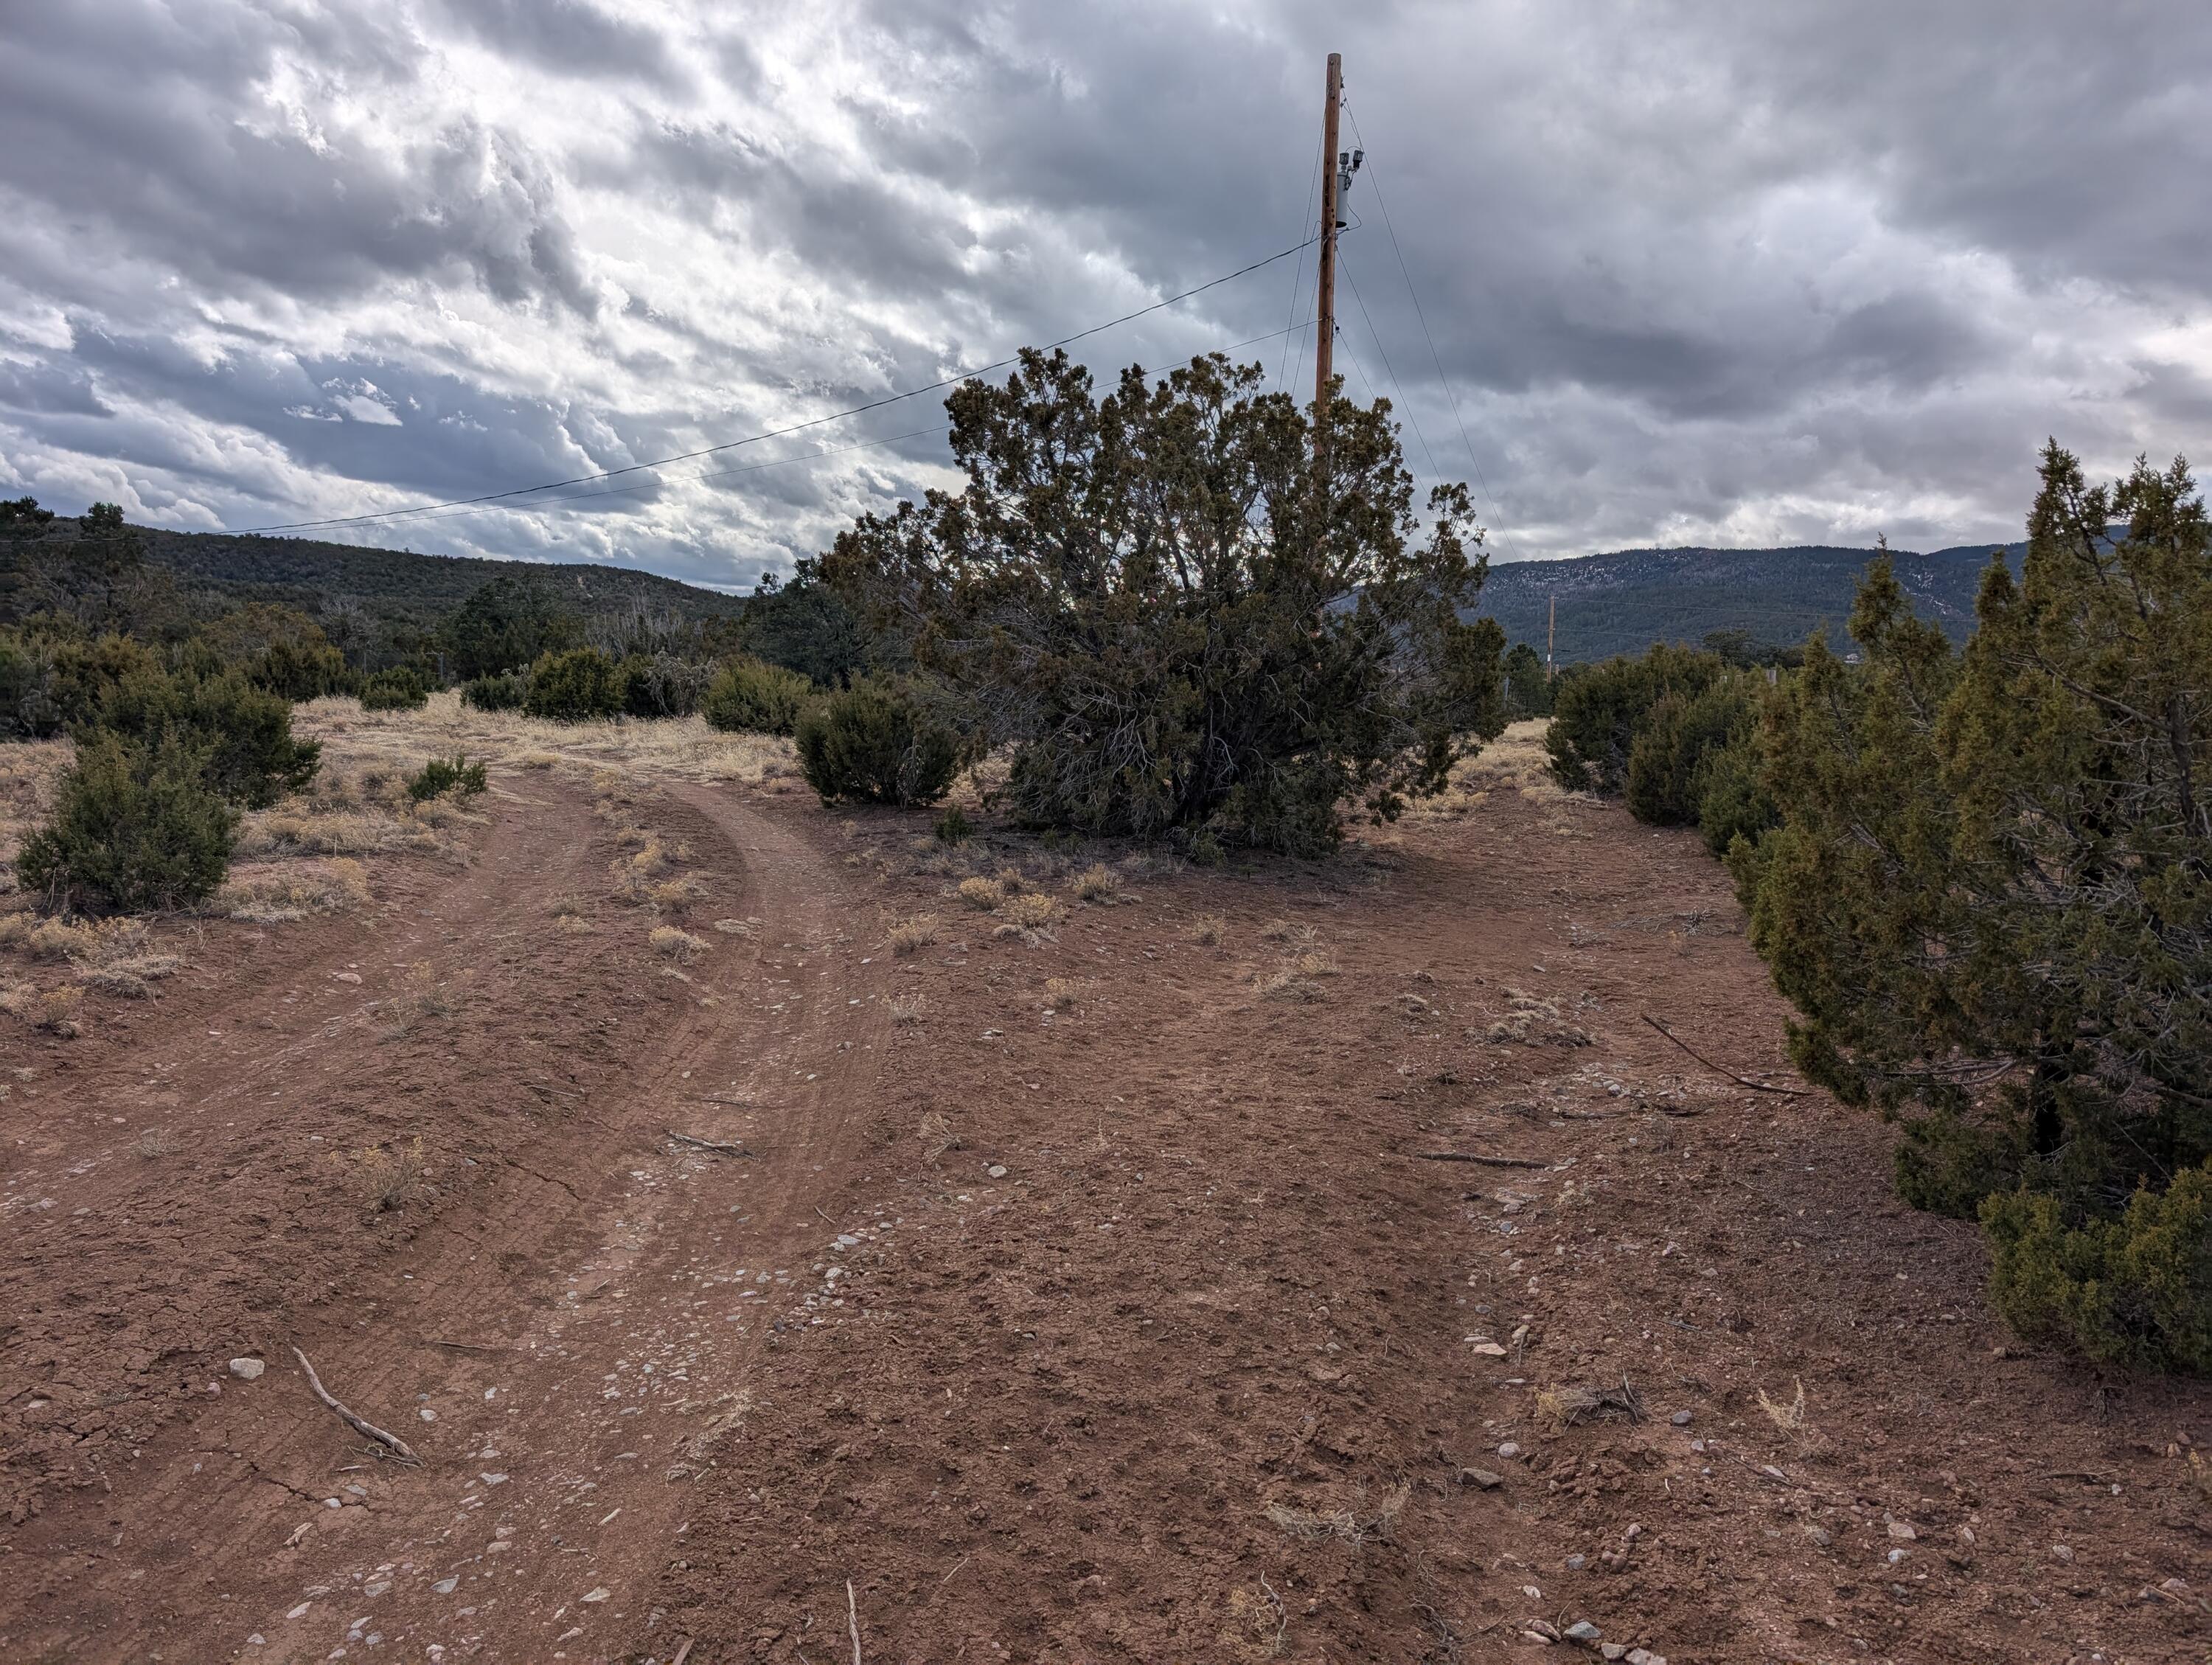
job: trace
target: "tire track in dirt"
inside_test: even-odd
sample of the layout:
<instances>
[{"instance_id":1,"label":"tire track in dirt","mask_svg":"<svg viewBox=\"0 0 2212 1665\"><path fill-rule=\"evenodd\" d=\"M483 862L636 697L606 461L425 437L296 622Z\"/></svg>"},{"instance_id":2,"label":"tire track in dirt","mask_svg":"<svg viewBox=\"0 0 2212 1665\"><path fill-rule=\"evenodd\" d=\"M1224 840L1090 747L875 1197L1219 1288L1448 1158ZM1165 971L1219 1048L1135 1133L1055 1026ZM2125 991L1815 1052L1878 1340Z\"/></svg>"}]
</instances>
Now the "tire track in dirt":
<instances>
[{"instance_id":1,"label":"tire track in dirt","mask_svg":"<svg viewBox=\"0 0 2212 1665\"><path fill-rule=\"evenodd\" d=\"M415 1443L428 1461L420 1471L379 1462L311 1399L287 1353L253 1385L230 1382L219 1410L169 1439L128 1482L133 1536L152 1520L175 1528L149 1565L117 1554L94 1578L108 1599L77 1604L76 1658L318 1658L368 1643L497 1659L602 1656L594 1632L648 1632L645 1596L680 1539L696 1441L743 1414L750 1361L825 1294L813 1270L836 1230L819 1216L817 1170L878 1068L884 1018L854 962L873 957L850 939L846 878L780 818L705 790L678 788L663 818L712 866L740 875L716 897L716 910L752 915L751 935L720 938L624 1079L594 1090L563 1133L523 1155L476 1218L448 1207L392 1267L296 1327L325 1381L349 1405ZM535 914L580 866L574 854L424 927L480 945L501 920ZM678 1146L661 1136L667 1128L747 1145L750 1160ZM526 975L471 1000L527 1000ZM575 829L563 816L535 840L540 855ZM103 1622L95 1646L80 1626L97 1609Z\"/></svg>"}]
</instances>

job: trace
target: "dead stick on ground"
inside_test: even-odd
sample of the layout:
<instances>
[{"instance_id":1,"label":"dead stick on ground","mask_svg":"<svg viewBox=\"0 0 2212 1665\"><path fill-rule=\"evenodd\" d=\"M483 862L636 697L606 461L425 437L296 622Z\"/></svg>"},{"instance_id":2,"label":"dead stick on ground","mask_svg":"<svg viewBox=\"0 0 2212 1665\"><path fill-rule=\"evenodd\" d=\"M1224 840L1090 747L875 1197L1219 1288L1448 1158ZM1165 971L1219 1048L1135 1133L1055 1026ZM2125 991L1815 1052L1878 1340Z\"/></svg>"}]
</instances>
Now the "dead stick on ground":
<instances>
[{"instance_id":1,"label":"dead stick on ground","mask_svg":"<svg viewBox=\"0 0 2212 1665\"><path fill-rule=\"evenodd\" d=\"M749 1157L753 1154L744 1149L741 1144L714 1141L677 1132L673 1130L666 1130L666 1137L680 1144L713 1152Z\"/></svg>"},{"instance_id":2,"label":"dead stick on ground","mask_svg":"<svg viewBox=\"0 0 2212 1665\"><path fill-rule=\"evenodd\" d=\"M1413 1153L1417 1159L1471 1164L1490 1167L1546 1170L1553 1164L1543 1160L1451 1152L1423 1152Z\"/></svg>"},{"instance_id":3,"label":"dead stick on ground","mask_svg":"<svg viewBox=\"0 0 2212 1665\"><path fill-rule=\"evenodd\" d=\"M295 1346L292 1350L302 1367L311 1388L319 1400L358 1433L386 1447L399 1459L419 1467L422 1460L400 1438L358 1416L326 1390L305 1353Z\"/></svg>"},{"instance_id":4,"label":"dead stick on ground","mask_svg":"<svg viewBox=\"0 0 2212 1665\"><path fill-rule=\"evenodd\" d=\"M687 1638L679 1649L671 1665L684 1665L694 1645L694 1639Z\"/></svg>"},{"instance_id":5,"label":"dead stick on ground","mask_svg":"<svg viewBox=\"0 0 2212 1665\"><path fill-rule=\"evenodd\" d=\"M1741 1085L1754 1091L1788 1096L1819 1096L1811 1090L1778 1085L1753 1080L1708 1059L1685 1042L1664 1024L1647 1013L1641 1015L1642 1020L1686 1054L1709 1068Z\"/></svg>"},{"instance_id":6,"label":"dead stick on ground","mask_svg":"<svg viewBox=\"0 0 2212 1665\"><path fill-rule=\"evenodd\" d=\"M694 1095L701 1102L750 1109L755 1107L750 1100L703 1095Z\"/></svg>"},{"instance_id":7,"label":"dead stick on ground","mask_svg":"<svg viewBox=\"0 0 2212 1665\"><path fill-rule=\"evenodd\" d=\"M848 1623L853 1647L853 1665L863 1665L860 1628L858 1624L856 1602L852 1582L849 1578L847 1582L848 1601Z\"/></svg>"},{"instance_id":8,"label":"dead stick on ground","mask_svg":"<svg viewBox=\"0 0 2212 1665\"><path fill-rule=\"evenodd\" d=\"M969 1556L963 1556L945 1577L940 1582L939 1589L949 1583L953 1577L969 1563Z\"/></svg>"}]
</instances>

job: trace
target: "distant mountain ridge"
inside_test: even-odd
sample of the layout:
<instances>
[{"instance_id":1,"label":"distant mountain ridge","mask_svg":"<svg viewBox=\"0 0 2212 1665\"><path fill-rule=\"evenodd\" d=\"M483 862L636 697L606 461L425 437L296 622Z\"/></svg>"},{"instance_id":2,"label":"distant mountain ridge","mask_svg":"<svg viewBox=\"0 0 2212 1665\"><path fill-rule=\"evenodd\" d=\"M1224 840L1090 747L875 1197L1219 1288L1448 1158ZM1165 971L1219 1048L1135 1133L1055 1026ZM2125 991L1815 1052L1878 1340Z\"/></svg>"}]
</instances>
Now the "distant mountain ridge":
<instances>
[{"instance_id":1,"label":"distant mountain ridge","mask_svg":"<svg viewBox=\"0 0 2212 1665\"><path fill-rule=\"evenodd\" d=\"M1474 615L1496 617L1511 641L1544 647L1548 606L1558 598L1558 659L1571 664L1641 651L1657 640L1696 643L1714 629L1743 629L1761 641L1795 645L1820 629L1840 648L1856 584L1876 550L1830 545L1773 549L1634 549L1565 559L1492 564ZM306 539L149 529L148 557L191 583L242 599L286 600L318 612L321 603L345 596L391 623L425 631L489 579L525 572L556 586L583 612L670 611L693 621L735 617L744 599L638 569L592 563L545 563L435 555ZM1972 628L1974 599L1992 547L1970 544L1927 552L1893 551L1899 577L1919 612L1961 641ZM2025 544L2003 546L2016 571Z\"/></svg>"},{"instance_id":2,"label":"distant mountain ridge","mask_svg":"<svg viewBox=\"0 0 2212 1665\"><path fill-rule=\"evenodd\" d=\"M1492 564L1473 616L1497 618L1510 642L1525 641L1543 650L1550 605L1557 600L1557 658L1561 664L1589 661L1641 651L1657 640L1697 643L1711 630L1743 629L1761 641L1793 645L1821 630L1840 648L1857 583L1878 550L1830 545L1757 550L1637 549L1565 559ZM1918 613L1960 641L1973 629L1975 597L1995 545L1964 545L1929 552L1892 550L1898 577ZM2017 571L2026 544L2003 545L2008 562Z\"/></svg>"}]
</instances>

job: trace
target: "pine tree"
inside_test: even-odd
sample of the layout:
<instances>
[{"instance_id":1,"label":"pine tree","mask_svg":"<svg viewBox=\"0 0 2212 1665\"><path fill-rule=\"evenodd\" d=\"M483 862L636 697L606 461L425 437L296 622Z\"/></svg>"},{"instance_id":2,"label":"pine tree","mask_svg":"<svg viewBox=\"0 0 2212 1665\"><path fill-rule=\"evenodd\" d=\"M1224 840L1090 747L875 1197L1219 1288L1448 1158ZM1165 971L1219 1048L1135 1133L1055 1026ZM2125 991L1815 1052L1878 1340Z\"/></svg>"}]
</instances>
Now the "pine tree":
<instances>
[{"instance_id":1,"label":"pine tree","mask_svg":"<svg viewBox=\"0 0 2212 1665\"><path fill-rule=\"evenodd\" d=\"M1784 825L1734 860L1752 902L1753 940L1805 1019L1791 1034L1800 1066L1842 1096L1904 1119L1901 1187L1917 1205L1983 1217L2001 1251L1992 1294L2023 1328L2063 1334L2099 1357L2212 1369L2212 1239L2185 1229L2202 1208L2146 1209L2136 1200L2197 1176L2212 1153L2212 527L2182 462L2095 489L2055 442L2045 450L2021 580L1993 560L1980 591L1978 631L1961 655L1911 613L1885 558L1871 570L1850 623L1867 662L1848 666L1817 641L1771 706L1766 748ZM2128 1280L2197 1291L2193 1299L2127 1299Z\"/></svg>"}]
</instances>

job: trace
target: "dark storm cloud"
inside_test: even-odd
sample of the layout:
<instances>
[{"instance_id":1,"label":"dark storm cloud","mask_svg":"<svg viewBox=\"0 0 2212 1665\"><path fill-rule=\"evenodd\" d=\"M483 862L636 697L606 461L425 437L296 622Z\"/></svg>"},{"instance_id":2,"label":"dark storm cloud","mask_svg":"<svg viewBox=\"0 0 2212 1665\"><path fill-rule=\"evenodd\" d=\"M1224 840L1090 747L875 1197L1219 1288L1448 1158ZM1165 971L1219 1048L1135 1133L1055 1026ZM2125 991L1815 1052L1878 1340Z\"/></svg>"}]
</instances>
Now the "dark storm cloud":
<instances>
[{"instance_id":1,"label":"dark storm cloud","mask_svg":"<svg viewBox=\"0 0 2212 1665\"><path fill-rule=\"evenodd\" d=\"M595 0L82 0L10 12L0 88L0 486L74 501L104 494L234 526L471 495L695 449L884 396L1115 315L1296 241L1310 229L1323 53L1346 52L1346 143L1370 153L1351 197L1337 360L1354 395L1392 398L1419 471L1473 476L1509 555L1673 541L1980 540L2017 523L2036 443L2052 432L2110 468L2138 449L2203 451L2212 415L2212 227L2196 206L2212 154L2212 13L2136 0L1839 0L1368 6L866 0L633 9ZM850 450L942 419L938 395L602 490L558 514L501 508L404 523L392 538L523 555L627 560L722 583L821 546L842 520L945 477L936 434ZM1079 345L1101 380L1310 319L1310 252ZM1240 350L1308 386L1312 331Z\"/></svg>"}]
</instances>

